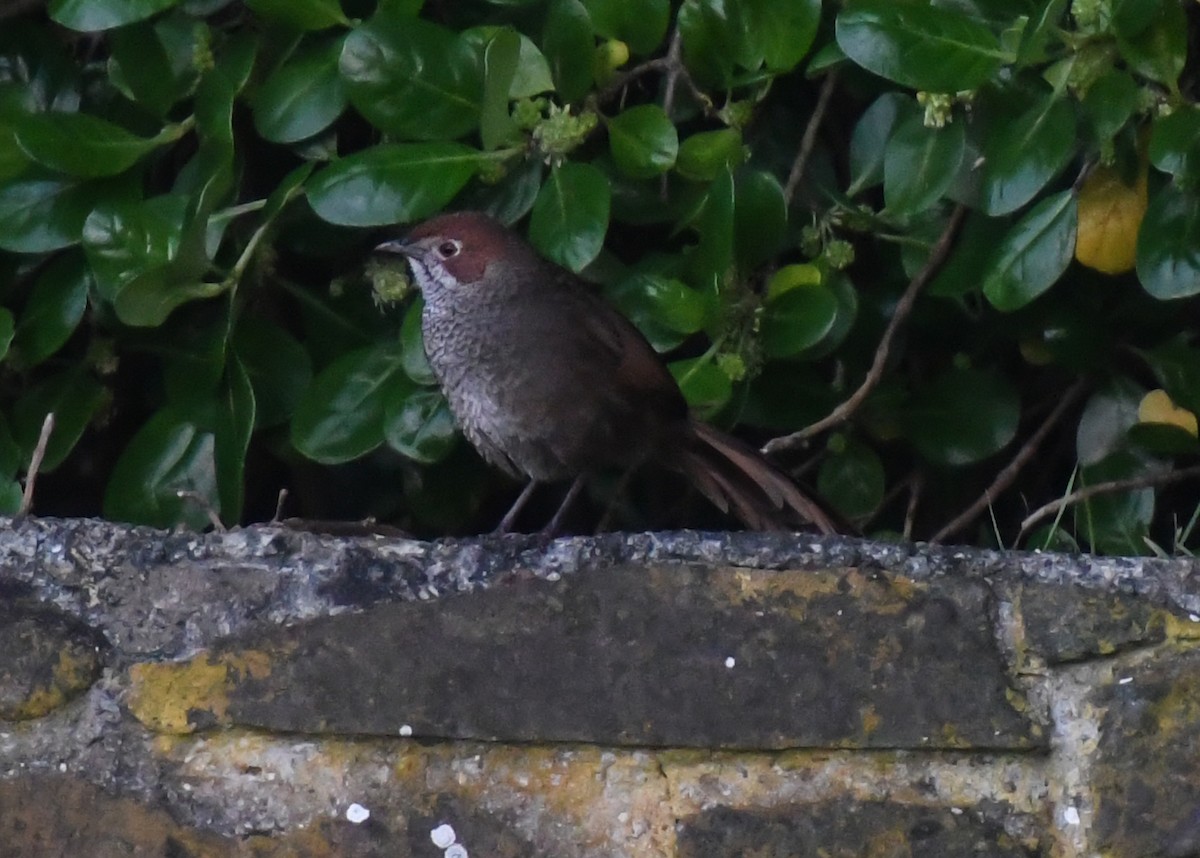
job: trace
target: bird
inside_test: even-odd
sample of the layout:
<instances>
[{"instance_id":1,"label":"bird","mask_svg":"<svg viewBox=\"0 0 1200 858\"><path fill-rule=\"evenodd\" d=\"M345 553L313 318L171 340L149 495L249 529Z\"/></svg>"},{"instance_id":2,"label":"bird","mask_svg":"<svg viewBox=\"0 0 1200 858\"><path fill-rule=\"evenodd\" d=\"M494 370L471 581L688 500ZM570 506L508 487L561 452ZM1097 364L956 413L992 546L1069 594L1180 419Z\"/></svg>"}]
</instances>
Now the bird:
<instances>
[{"instance_id":1,"label":"bird","mask_svg":"<svg viewBox=\"0 0 1200 858\"><path fill-rule=\"evenodd\" d=\"M642 332L575 273L541 256L521 235L483 212L461 211L433 216L401 237L378 244L377 253L403 256L424 299L421 324L427 358L460 430L488 463L528 483L496 530L508 533L536 485L572 480L564 500L544 532L555 533L564 514L589 477L608 470L628 474L646 464L654 463L682 473L714 506L755 530L782 530L803 522L828 535L838 531L829 515L754 448L693 416L676 381Z\"/></svg>"}]
</instances>

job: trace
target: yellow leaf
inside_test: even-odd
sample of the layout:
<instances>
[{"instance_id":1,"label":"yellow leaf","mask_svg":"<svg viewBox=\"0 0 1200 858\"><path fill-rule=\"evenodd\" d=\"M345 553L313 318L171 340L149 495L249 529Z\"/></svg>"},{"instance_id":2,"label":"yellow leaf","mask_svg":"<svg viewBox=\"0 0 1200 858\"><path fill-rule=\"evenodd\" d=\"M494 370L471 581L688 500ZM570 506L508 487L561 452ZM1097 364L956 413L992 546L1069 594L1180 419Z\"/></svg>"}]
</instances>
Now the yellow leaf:
<instances>
[{"instance_id":1,"label":"yellow leaf","mask_svg":"<svg viewBox=\"0 0 1200 858\"><path fill-rule=\"evenodd\" d=\"M1147 393L1140 402L1138 410L1139 423L1165 424L1177 426L1194 437L1198 437L1198 422L1195 414L1176 405L1164 390L1156 389Z\"/></svg>"},{"instance_id":2,"label":"yellow leaf","mask_svg":"<svg viewBox=\"0 0 1200 858\"><path fill-rule=\"evenodd\" d=\"M1097 167L1085 180L1078 194L1078 224L1075 257L1082 264L1106 274L1121 274L1134 268L1138 231L1147 207L1147 183L1146 168L1143 163L1136 181L1132 186L1125 184L1115 170L1107 167Z\"/></svg>"}]
</instances>

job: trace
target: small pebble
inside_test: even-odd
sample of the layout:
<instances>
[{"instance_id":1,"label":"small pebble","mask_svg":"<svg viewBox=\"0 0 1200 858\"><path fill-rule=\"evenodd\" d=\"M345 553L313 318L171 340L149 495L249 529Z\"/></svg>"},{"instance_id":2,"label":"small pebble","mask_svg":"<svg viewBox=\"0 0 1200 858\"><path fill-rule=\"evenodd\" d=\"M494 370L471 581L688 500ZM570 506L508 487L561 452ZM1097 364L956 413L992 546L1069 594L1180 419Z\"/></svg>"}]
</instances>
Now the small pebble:
<instances>
[{"instance_id":1,"label":"small pebble","mask_svg":"<svg viewBox=\"0 0 1200 858\"><path fill-rule=\"evenodd\" d=\"M358 803L352 803L347 809L345 815L347 820L355 824L359 824L366 821L370 816L370 810Z\"/></svg>"},{"instance_id":2,"label":"small pebble","mask_svg":"<svg viewBox=\"0 0 1200 858\"><path fill-rule=\"evenodd\" d=\"M431 831L430 836L432 841L437 848L447 849L455 843L456 837L456 833L451 825L447 824L442 824Z\"/></svg>"}]
</instances>

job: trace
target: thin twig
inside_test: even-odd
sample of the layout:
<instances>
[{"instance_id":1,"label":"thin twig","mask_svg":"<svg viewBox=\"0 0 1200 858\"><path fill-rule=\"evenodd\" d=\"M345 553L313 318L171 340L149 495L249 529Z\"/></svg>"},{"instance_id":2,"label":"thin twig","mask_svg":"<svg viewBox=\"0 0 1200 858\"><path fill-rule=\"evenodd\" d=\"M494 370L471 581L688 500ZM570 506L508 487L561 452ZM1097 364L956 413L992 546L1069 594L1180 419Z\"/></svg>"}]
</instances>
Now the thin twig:
<instances>
[{"instance_id":1,"label":"thin twig","mask_svg":"<svg viewBox=\"0 0 1200 858\"><path fill-rule=\"evenodd\" d=\"M817 133L826 113L840 72L835 68L826 75L815 107L806 126L795 161L794 161L784 188L785 202L789 206L806 171L807 165L816 141Z\"/></svg>"},{"instance_id":2,"label":"thin twig","mask_svg":"<svg viewBox=\"0 0 1200 858\"><path fill-rule=\"evenodd\" d=\"M1194 478L1200 478L1200 465L1175 471L1168 471L1131 478L1100 483L1080 489L1045 505L1039 508L1025 518L1021 525L1018 542L1023 539L1030 529L1039 522L1065 508L1100 495L1110 494L1147 488L1157 488Z\"/></svg>"},{"instance_id":3,"label":"thin twig","mask_svg":"<svg viewBox=\"0 0 1200 858\"><path fill-rule=\"evenodd\" d=\"M662 107L665 114L670 118L677 85L682 67L681 58L681 35L677 27L672 34L668 51L665 57L667 61L667 73L665 77L663 94Z\"/></svg>"},{"instance_id":4,"label":"thin twig","mask_svg":"<svg viewBox=\"0 0 1200 858\"><path fill-rule=\"evenodd\" d=\"M29 514L32 508L33 498L36 482L55 424L55 417L54 412L46 413L40 432L38 440L32 454L30 463L26 476L22 499L16 517L22 518Z\"/></svg>"},{"instance_id":5,"label":"thin twig","mask_svg":"<svg viewBox=\"0 0 1200 858\"><path fill-rule=\"evenodd\" d=\"M911 540L914 529L917 511L925 481L924 473L918 472L912 477L909 501L906 507L905 517L902 534L905 540Z\"/></svg>"},{"instance_id":6,"label":"thin twig","mask_svg":"<svg viewBox=\"0 0 1200 858\"><path fill-rule=\"evenodd\" d=\"M715 113L711 98L697 86L682 60L681 53L681 38L677 28L673 31L667 54L663 56L645 61L619 74L604 87L590 98L597 105L609 102L636 79L653 72L666 72L663 108L669 114L677 83L682 82L700 106L706 116L711 116Z\"/></svg>"},{"instance_id":7,"label":"thin twig","mask_svg":"<svg viewBox=\"0 0 1200 858\"><path fill-rule=\"evenodd\" d=\"M1088 387L1087 380L1080 380L1064 393L1046 418L1007 465L998 473L993 481L974 503L944 526L930 539L930 543L938 543L959 532L990 506L996 498L1011 486L1024 466L1031 460L1049 433L1061 420L1069 409L1076 404Z\"/></svg>"},{"instance_id":8,"label":"thin twig","mask_svg":"<svg viewBox=\"0 0 1200 858\"><path fill-rule=\"evenodd\" d=\"M799 447L816 434L843 423L859 408L882 379L894 338L912 310L918 294L941 266L949 252L966 210L960 203L954 209L945 228L935 244L925 264L912 279L899 300L877 347L872 364L859 388L826 417L797 432L770 440L762 449L764 453L772 454Z\"/></svg>"},{"instance_id":9,"label":"thin twig","mask_svg":"<svg viewBox=\"0 0 1200 858\"><path fill-rule=\"evenodd\" d=\"M283 517L283 509L289 494L287 488L280 488L277 499L277 502L274 514L270 522L272 524L277 524L281 522Z\"/></svg>"},{"instance_id":10,"label":"thin twig","mask_svg":"<svg viewBox=\"0 0 1200 858\"><path fill-rule=\"evenodd\" d=\"M189 490L178 490L175 495L180 499L193 501L205 514L215 531L221 533L226 532L227 528L220 519L219 516L207 498L198 492Z\"/></svg>"}]
</instances>

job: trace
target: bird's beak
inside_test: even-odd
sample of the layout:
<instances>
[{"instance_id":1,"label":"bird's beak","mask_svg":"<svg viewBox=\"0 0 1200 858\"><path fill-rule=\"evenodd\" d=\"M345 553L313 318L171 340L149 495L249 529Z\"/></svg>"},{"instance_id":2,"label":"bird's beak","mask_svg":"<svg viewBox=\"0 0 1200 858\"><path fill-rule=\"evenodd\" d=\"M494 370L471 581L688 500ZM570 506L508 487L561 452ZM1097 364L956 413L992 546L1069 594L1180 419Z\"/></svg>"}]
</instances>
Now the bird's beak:
<instances>
[{"instance_id":1,"label":"bird's beak","mask_svg":"<svg viewBox=\"0 0 1200 858\"><path fill-rule=\"evenodd\" d=\"M416 249L415 245L409 243L402 239L396 239L379 244L374 248L374 252L398 255L407 257L412 256Z\"/></svg>"}]
</instances>

